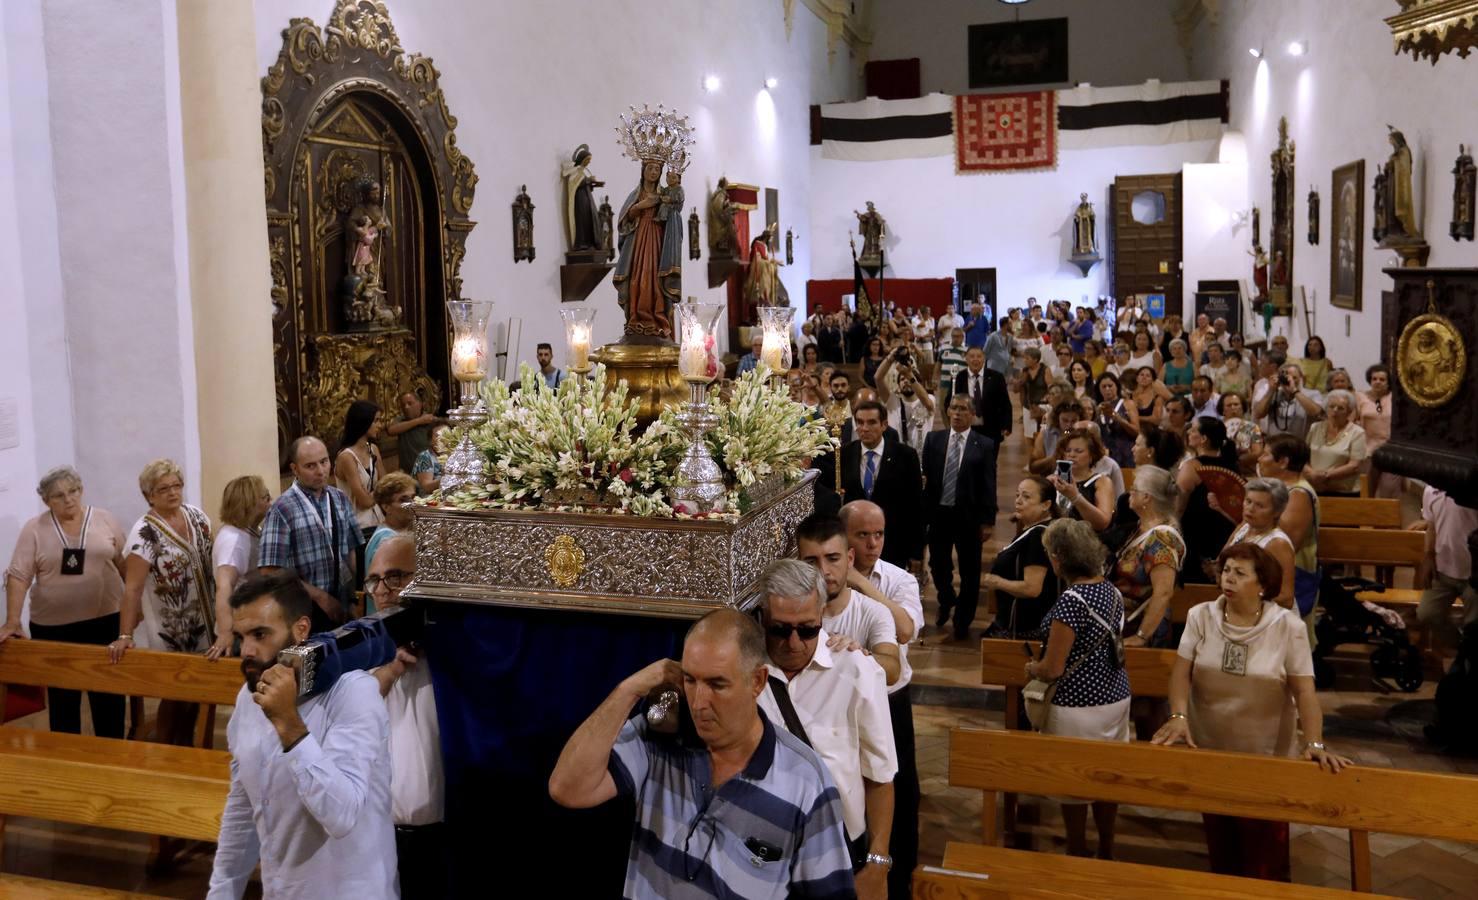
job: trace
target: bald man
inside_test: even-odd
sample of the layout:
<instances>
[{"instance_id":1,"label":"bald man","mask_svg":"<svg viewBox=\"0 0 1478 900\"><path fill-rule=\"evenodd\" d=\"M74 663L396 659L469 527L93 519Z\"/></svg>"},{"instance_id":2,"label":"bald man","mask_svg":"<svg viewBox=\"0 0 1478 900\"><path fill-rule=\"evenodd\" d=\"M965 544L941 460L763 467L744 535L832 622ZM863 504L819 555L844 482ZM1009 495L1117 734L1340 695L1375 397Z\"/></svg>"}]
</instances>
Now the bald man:
<instances>
[{"instance_id":1,"label":"bald man","mask_svg":"<svg viewBox=\"0 0 1478 900\"><path fill-rule=\"evenodd\" d=\"M316 437L306 436L294 441L289 450L290 468L296 481L271 504L262 527L259 564L264 575L286 569L295 572L305 585L314 602L312 632L329 631L349 618L362 533L355 519L353 503L345 494L329 484L332 468L326 445Z\"/></svg>"},{"instance_id":2,"label":"bald man","mask_svg":"<svg viewBox=\"0 0 1478 900\"><path fill-rule=\"evenodd\" d=\"M549 779L550 798L568 808L590 808L622 795L635 801L636 815L623 897L635 900L684 897L840 898L856 896L838 788L817 753L782 725L773 725L756 704L768 681L766 638L754 618L723 608L698 620L685 637L682 661L659 660L624 680L569 738ZM666 686L681 690L698 740L656 734L637 707L655 689Z\"/></svg>"}]
</instances>

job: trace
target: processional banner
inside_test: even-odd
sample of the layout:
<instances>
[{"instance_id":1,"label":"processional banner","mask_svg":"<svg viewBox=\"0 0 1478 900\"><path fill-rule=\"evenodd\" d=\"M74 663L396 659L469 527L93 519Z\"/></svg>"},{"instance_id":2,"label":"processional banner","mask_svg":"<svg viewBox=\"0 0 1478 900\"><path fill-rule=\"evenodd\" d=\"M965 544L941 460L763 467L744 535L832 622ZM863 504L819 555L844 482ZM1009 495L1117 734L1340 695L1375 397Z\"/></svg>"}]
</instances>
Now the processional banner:
<instances>
[{"instance_id":1,"label":"processional banner","mask_svg":"<svg viewBox=\"0 0 1478 900\"><path fill-rule=\"evenodd\" d=\"M961 174L969 173L1042 170L1056 168L1057 130L1056 94L1052 90L1026 93L963 95L955 97L954 129L956 148L956 171Z\"/></svg>"}]
</instances>

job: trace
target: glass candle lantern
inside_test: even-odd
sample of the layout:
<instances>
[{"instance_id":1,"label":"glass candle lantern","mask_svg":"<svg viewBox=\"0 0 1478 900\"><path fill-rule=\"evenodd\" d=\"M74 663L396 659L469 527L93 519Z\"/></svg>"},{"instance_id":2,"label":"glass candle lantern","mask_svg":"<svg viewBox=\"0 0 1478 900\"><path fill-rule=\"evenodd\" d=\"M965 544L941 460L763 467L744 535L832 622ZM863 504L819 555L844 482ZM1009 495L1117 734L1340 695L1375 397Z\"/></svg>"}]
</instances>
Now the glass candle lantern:
<instances>
[{"instance_id":1,"label":"glass candle lantern","mask_svg":"<svg viewBox=\"0 0 1478 900\"><path fill-rule=\"evenodd\" d=\"M453 332L453 341L451 351L451 375L460 385L460 403L465 408L471 408L478 400L478 385L487 378L489 357L487 327L493 305L493 301L454 300L446 302L447 313Z\"/></svg>"},{"instance_id":2,"label":"glass candle lantern","mask_svg":"<svg viewBox=\"0 0 1478 900\"><path fill-rule=\"evenodd\" d=\"M722 373L716 348L716 323L725 308L725 304L715 303L699 303L691 299L677 306L678 329L680 340L679 371L682 378L691 383L710 383Z\"/></svg>"},{"instance_id":3,"label":"glass candle lantern","mask_svg":"<svg viewBox=\"0 0 1478 900\"><path fill-rule=\"evenodd\" d=\"M561 309L560 313L565 325L569 369L578 374L584 374L591 369L590 357L592 350L593 320L597 311L592 307L574 309Z\"/></svg>"},{"instance_id":4,"label":"glass candle lantern","mask_svg":"<svg viewBox=\"0 0 1478 900\"><path fill-rule=\"evenodd\" d=\"M769 368L771 377L782 376L791 368L792 362L791 339L791 326L795 310L787 306L760 306L758 312L763 335L760 362Z\"/></svg>"}]
</instances>

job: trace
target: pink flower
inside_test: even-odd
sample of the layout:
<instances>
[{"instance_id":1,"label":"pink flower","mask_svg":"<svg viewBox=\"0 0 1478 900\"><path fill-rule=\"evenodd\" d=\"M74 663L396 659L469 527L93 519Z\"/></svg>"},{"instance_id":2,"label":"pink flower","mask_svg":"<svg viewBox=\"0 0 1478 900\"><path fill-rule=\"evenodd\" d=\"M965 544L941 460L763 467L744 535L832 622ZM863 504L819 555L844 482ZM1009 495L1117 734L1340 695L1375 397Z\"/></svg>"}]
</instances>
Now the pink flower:
<instances>
[{"instance_id":1,"label":"pink flower","mask_svg":"<svg viewBox=\"0 0 1478 900\"><path fill-rule=\"evenodd\" d=\"M634 479L631 470L628 468L622 468L617 474L620 479L624 482L629 483Z\"/></svg>"}]
</instances>

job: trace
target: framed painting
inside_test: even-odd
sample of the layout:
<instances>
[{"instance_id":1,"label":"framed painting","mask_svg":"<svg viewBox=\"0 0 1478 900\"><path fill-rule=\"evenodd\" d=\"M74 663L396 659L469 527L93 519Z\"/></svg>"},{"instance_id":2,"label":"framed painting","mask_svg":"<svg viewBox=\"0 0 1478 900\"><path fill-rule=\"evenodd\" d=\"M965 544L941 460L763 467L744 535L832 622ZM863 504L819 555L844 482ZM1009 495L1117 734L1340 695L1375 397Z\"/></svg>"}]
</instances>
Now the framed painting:
<instances>
[{"instance_id":1,"label":"framed painting","mask_svg":"<svg viewBox=\"0 0 1478 900\"><path fill-rule=\"evenodd\" d=\"M1331 189L1331 229L1332 233L1330 298L1332 306L1354 311L1362 310L1363 219L1364 160L1358 160L1333 169Z\"/></svg>"},{"instance_id":2,"label":"framed painting","mask_svg":"<svg viewBox=\"0 0 1478 900\"><path fill-rule=\"evenodd\" d=\"M968 74L970 89L1043 84L1066 84L1069 80L1068 18L1033 20L971 25L968 30Z\"/></svg>"}]
</instances>

